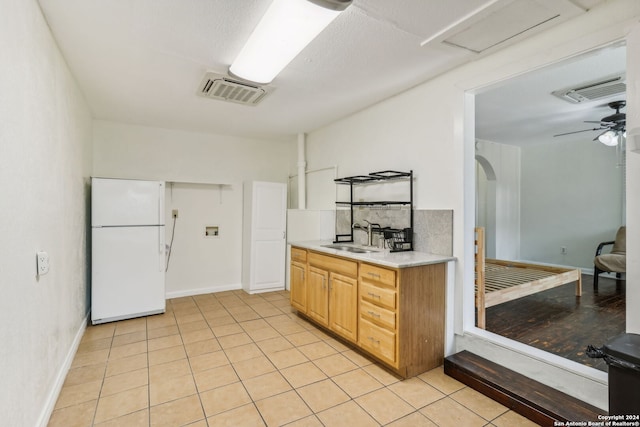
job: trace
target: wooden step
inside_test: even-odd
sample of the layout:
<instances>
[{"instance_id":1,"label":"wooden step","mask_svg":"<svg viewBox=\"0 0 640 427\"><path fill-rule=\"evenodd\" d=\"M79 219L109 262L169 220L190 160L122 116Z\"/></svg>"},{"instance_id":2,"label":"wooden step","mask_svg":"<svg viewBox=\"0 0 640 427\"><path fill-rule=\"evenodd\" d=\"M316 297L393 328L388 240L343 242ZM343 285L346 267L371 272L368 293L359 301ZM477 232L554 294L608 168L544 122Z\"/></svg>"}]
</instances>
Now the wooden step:
<instances>
[{"instance_id":1,"label":"wooden step","mask_svg":"<svg viewBox=\"0 0 640 427\"><path fill-rule=\"evenodd\" d=\"M444 372L450 376L542 426L553 426L555 421L565 423L569 421L577 422L602 421L598 419L598 415L607 415L604 411L557 390L467 351L463 351L446 358L444 362Z\"/></svg>"}]
</instances>

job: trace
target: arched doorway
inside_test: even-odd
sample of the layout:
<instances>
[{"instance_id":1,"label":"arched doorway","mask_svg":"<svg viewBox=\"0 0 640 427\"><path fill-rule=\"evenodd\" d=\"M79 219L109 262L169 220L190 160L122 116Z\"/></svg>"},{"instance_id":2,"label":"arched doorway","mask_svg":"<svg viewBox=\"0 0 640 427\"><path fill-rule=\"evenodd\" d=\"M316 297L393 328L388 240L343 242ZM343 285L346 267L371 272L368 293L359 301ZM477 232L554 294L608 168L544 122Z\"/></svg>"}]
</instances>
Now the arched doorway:
<instances>
[{"instance_id":1,"label":"arched doorway","mask_svg":"<svg viewBox=\"0 0 640 427\"><path fill-rule=\"evenodd\" d=\"M492 258L496 257L496 173L490 162L483 156L476 154L476 202L475 213L476 219L475 223L477 227L483 227L485 230L485 250L487 257Z\"/></svg>"}]
</instances>

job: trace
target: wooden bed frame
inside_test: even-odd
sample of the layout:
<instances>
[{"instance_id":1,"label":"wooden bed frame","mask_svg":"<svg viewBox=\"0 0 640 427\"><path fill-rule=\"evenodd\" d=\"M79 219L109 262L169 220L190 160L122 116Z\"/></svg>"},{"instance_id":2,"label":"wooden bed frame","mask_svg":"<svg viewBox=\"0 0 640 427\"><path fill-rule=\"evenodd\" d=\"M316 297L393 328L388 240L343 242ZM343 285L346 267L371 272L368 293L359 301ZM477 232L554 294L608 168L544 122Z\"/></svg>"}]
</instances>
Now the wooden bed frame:
<instances>
[{"instance_id":1,"label":"wooden bed frame","mask_svg":"<svg viewBox=\"0 0 640 427\"><path fill-rule=\"evenodd\" d=\"M535 264L491 259L485 259L485 247L484 228L475 228L475 283L476 287L475 300L477 311L477 327L484 329L486 325L486 308L576 281L576 295L581 296L582 292L581 269L572 269Z\"/></svg>"}]
</instances>

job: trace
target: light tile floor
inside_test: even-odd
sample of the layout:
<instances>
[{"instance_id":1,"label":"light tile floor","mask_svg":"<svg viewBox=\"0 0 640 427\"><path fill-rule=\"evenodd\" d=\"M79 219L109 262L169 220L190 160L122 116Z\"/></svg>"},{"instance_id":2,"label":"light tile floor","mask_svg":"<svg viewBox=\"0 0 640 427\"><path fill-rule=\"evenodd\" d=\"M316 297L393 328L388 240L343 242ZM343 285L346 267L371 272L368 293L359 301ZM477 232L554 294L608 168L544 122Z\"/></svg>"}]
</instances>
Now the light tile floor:
<instances>
[{"instance_id":1,"label":"light tile floor","mask_svg":"<svg viewBox=\"0 0 640 427\"><path fill-rule=\"evenodd\" d=\"M535 424L444 374L441 367L404 381L296 315L289 305L289 292L278 292L250 295L241 290L168 300L165 314L88 327L84 335L49 422L49 427L98 426L189 426L193 427L220 426L343 426L354 427L377 426L531 426Z\"/></svg>"}]
</instances>

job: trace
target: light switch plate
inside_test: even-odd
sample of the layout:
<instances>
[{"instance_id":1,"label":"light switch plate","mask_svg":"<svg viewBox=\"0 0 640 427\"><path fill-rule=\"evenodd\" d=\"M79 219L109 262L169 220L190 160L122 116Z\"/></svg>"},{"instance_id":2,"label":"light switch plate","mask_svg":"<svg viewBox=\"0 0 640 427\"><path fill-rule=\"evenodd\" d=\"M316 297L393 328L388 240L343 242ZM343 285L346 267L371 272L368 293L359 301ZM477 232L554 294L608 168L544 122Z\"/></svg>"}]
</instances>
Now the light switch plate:
<instances>
[{"instance_id":1,"label":"light switch plate","mask_svg":"<svg viewBox=\"0 0 640 427\"><path fill-rule=\"evenodd\" d=\"M37 274L38 276L43 275L48 273L49 269L49 256L47 252L42 251L38 251L36 254L37 266Z\"/></svg>"}]
</instances>

